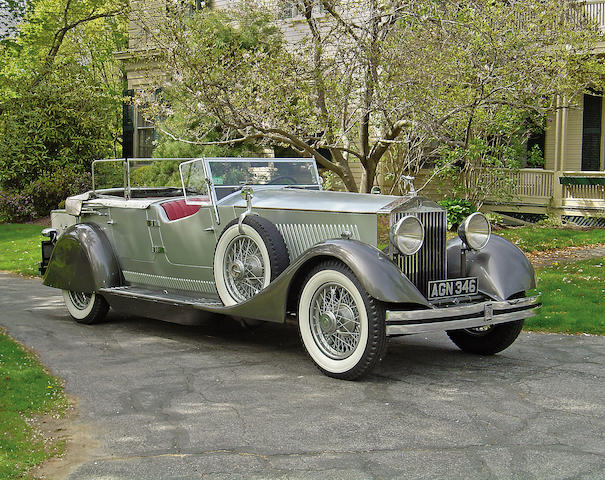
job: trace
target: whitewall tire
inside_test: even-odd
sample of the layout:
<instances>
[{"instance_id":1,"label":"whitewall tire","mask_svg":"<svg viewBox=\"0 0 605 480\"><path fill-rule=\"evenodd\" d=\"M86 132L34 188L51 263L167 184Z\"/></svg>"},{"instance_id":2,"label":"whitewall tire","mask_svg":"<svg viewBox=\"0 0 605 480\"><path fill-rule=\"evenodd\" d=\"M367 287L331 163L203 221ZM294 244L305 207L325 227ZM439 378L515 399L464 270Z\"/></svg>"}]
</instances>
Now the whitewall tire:
<instances>
[{"instance_id":1,"label":"whitewall tire","mask_svg":"<svg viewBox=\"0 0 605 480\"><path fill-rule=\"evenodd\" d=\"M309 273L303 285L300 296L298 310L298 319L300 335L305 349L318 368L328 376L350 380L358 378L369 372L383 357L386 350L385 311L382 305L368 294L350 269L340 262L328 261L320 264Z\"/></svg>"},{"instance_id":2,"label":"whitewall tire","mask_svg":"<svg viewBox=\"0 0 605 480\"><path fill-rule=\"evenodd\" d=\"M73 319L80 323L91 324L101 321L106 315L109 307L104 298L94 293L72 292L74 291L63 290L62 293L67 310Z\"/></svg>"},{"instance_id":3,"label":"whitewall tire","mask_svg":"<svg viewBox=\"0 0 605 480\"><path fill-rule=\"evenodd\" d=\"M282 236L273 224L264 218L254 215L250 215L244 219L241 233L237 219L228 224L222 233L217 243L214 256L214 275L217 291L223 303L227 306L235 305L251 298L263 289L285 269L289 263L289 258L286 246Z\"/></svg>"}]
</instances>

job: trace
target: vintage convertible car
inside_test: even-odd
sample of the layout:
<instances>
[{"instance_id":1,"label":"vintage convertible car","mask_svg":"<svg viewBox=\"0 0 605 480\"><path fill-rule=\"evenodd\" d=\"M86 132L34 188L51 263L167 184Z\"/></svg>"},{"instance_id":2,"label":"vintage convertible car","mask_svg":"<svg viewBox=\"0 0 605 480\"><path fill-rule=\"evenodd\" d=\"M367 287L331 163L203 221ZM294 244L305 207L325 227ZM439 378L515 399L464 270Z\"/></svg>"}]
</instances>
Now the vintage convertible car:
<instances>
[{"instance_id":1,"label":"vintage convertible car","mask_svg":"<svg viewBox=\"0 0 605 480\"><path fill-rule=\"evenodd\" d=\"M531 264L515 245L491 233L489 222L480 212L470 215L459 228L459 237L446 242L446 211L437 204L414 194L399 196L323 191L315 162L309 159L207 158L190 160L143 161L125 160L97 161L93 165L93 190L67 199L65 209L52 212L52 228L44 231L42 271L44 284L61 289L69 313L76 321L89 324L102 320L109 308L177 322L195 322L211 314L225 314L247 323L296 321L305 350L324 374L350 380L369 372L385 356L387 337L444 330L461 350L485 355L497 353L515 342L525 318L533 316L540 298L525 294L537 285ZM114 166L113 177L125 179L120 188L98 188L101 169Z\"/></svg>"}]
</instances>

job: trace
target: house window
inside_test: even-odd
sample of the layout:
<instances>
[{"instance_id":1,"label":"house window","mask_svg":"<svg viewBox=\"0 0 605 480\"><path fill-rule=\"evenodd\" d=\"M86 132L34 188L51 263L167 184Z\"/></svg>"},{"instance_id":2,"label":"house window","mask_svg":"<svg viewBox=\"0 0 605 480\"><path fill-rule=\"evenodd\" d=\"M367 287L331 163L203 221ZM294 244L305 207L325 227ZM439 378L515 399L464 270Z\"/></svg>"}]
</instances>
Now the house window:
<instances>
[{"instance_id":1,"label":"house window","mask_svg":"<svg viewBox=\"0 0 605 480\"><path fill-rule=\"evenodd\" d=\"M599 171L601 168L601 141L602 107L602 96L584 94L583 113L582 143L581 171Z\"/></svg>"},{"instance_id":2,"label":"house window","mask_svg":"<svg viewBox=\"0 0 605 480\"><path fill-rule=\"evenodd\" d=\"M534 130L530 135L527 141L527 145L526 166L530 168L544 168L545 137L545 133L544 130Z\"/></svg>"},{"instance_id":3,"label":"house window","mask_svg":"<svg viewBox=\"0 0 605 480\"><path fill-rule=\"evenodd\" d=\"M122 105L122 128L123 126L122 135L122 156L125 158L130 158L134 156L134 106L132 100L134 94L134 90L130 89L125 90L123 95L125 99Z\"/></svg>"},{"instance_id":4,"label":"house window","mask_svg":"<svg viewBox=\"0 0 605 480\"><path fill-rule=\"evenodd\" d=\"M192 15L194 11L212 7L212 2L209 0L182 0L179 2L166 2L166 13L169 15L180 14L184 13L190 15Z\"/></svg>"},{"instance_id":5,"label":"house window","mask_svg":"<svg viewBox=\"0 0 605 480\"><path fill-rule=\"evenodd\" d=\"M298 14L298 10L295 5L294 3L289 2L285 2L284 4L280 6L280 9L278 13L278 18L281 19L288 19L296 17Z\"/></svg>"},{"instance_id":6,"label":"house window","mask_svg":"<svg viewBox=\"0 0 605 480\"><path fill-rule=\"evenodd\" d=\"M303 17L303 13L297 7L297 2L285 2L280 8L278 12L278 18L283 20L286 19L299 19ZM325 7L324 7L322 2L319 0L315 2L315 3L312 9L312 17L320 16L326 13Z\"/></svg>"},{"instance_id":7,"label":"house window","mask_svg":"<svg viewBox=\"0 0 605 480\"><path fill-rule=\"evenodd\" d=\"M136 144L135 157L142 158L148 158L152 157L154 146L154 142L156 139L156 134L153 123L145 119L141 112L137 110L136 115L135 146Z\"/></svg>"}]
</instances>

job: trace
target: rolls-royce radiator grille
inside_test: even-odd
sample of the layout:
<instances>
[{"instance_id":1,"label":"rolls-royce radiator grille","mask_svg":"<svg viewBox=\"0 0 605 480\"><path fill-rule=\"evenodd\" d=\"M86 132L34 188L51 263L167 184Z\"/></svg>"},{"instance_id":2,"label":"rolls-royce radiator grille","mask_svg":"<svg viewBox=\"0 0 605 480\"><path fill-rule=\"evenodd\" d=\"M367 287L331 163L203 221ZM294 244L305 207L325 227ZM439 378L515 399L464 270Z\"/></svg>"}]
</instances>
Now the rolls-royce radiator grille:
<instances>
[{"instance_id":1,"label":"rolls-royce radiator grille","mask_svg":"<svg viewBox=\"0 0 605 480\"><path fill-rule=\"evenodd\" d=\"M395 223L405 215L417 216L424 226L425 236L423 247L415 254L408 256L395 253L394 259L403 272L425 296L426 295L429 281L446 279L446 211L430 211L428 212L399 212L392 215L391 224Z\"/></svg>"}]
</instances>

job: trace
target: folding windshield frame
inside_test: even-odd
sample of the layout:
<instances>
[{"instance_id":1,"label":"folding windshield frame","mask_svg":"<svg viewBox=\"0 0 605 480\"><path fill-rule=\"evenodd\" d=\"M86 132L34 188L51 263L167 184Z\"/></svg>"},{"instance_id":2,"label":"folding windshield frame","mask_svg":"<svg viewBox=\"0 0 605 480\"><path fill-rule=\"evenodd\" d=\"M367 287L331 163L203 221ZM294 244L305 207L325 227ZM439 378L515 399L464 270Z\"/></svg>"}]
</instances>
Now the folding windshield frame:
<instances>
[{"instance_id":1,"label":"folding windshield frame","mask_svg":"<svg viewBox=\"0 0 605 480\"><path fill-rule=\"evenodd\" d=\"M305 163L312 164L315 179L317 183L311 184L297 184L291 186L302 187L319 187L321 190L321 178L318 171L316 161L312 158L288 158L256 157L209 157L203 159L206 166L206 170L209 179L212 171L210 166L210 162L237 163L242 163L246 162L253 163L260 163L264 162L269 163ZM225 187L230 186L235 187L239 185L220 185ZM287 185L278 185L281 186L289 186Z\"/></svg>"},{"instance_id":2,"label":"folding windshield frame","mask_svg":"<svg viewBox=\"0 0 605 480\"><path fill-rule=\"evenodd\" d=\"M119 187L115 187L107 189L96 190L95 173L95 165L99 163L114 163L121 162L123 169L123 187L124 198L127 200L131 199L131 163L138 162L172 161L187 161L192 160L189 158L162 158L130 158L104 159L94 160L92 163L92 191L96 194L102 194Z\"/></svg>"},{"instance_id":3,"label":"folding windshield frame","mask_svg":"<svg viewBox=\"0 0 605 480\"><path fill-rule=\"evenodd\" d=\"M188 198L183 171L184 166L197 162L201 163L203 172L208 190L208 195L214 211L217 224L220 224L220 218L218 212L216 199L211 179L210 179L208 166L204 158L196 158L182 162L179 166L179 171L181 179L181 185L186 205L204 205L204 202Z\"/></svg>"},{"instance_id":4,"label":"folding windshield frame","mask_svg":"<svg viewBox=\"0 0 605 480\"><path fill-rule=\"evenodd\" d=\"M211 169L210 162L237 163L247 162L252 163L258 163L262 162L271 163L307 163L313 166L313 174L317 183L313 184L299 185L293 185L293 186L305 188L317 188L321 191L321 178L318 171L317 166L313 158L281 158L259 157L202 157L198 158L135 158L101 159L92 161L92 190L94 194L105 194L119 187L97 190L95 170L95 165L100 163L121 162L123 169L123 195L126 200L131 199L131 162L180 161L179 167L179 171L181 182L181 186L186 205L205 205L206 203L188 197L183 175L183 166L197 162L201 162L203 172L208 189L209 198L214 210L217 223L220 224L220 220L217 207L218 201L214 183L211 177ZM227 187L242 187L245 185L224 185ZM287 185L275 185L281 187L287 187Z\"/></svg>"}]
</instances>

